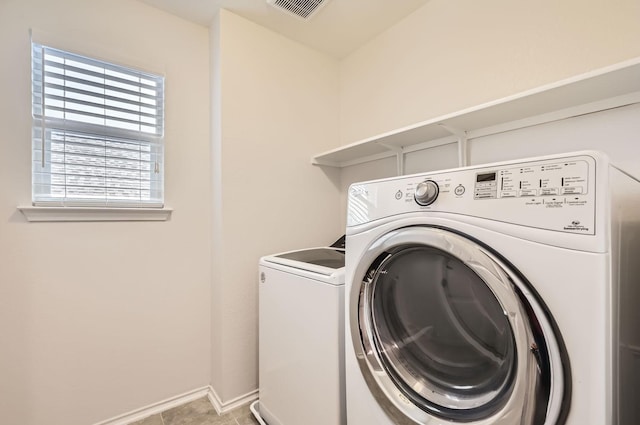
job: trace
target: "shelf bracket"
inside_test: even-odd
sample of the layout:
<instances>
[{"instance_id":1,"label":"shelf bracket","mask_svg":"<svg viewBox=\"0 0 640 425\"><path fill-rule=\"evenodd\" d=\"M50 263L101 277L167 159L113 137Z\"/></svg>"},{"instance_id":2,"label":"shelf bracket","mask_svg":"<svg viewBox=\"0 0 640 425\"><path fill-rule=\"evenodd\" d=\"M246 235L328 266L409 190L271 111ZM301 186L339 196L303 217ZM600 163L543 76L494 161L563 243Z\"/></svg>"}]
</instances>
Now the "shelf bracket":
<instances>
[{"instance_id":1,"label":"shelf bracket","mask_svg":"<svg viewBox=\"0 0 640 425\"><path fill-rule=\"evenodd\" d=\"M439 127L440 126L451 134L457 137L458 151L458 163L460 167L468 166L468 139L467 132L443 123L438 123Z\"/></svg>"},{"instance_id":2,"label":"shelf bracket","mask_svg":"<svg viewBox=\"0 0 640 425\"><path fill-rule=\"evenodd\" d=\"M404 149L400 147L395 146L386 144L378 141L378 144L395 153L396 154L397 174L399 176L405 175L404 170Z\"/></svg>"}]
</instances>

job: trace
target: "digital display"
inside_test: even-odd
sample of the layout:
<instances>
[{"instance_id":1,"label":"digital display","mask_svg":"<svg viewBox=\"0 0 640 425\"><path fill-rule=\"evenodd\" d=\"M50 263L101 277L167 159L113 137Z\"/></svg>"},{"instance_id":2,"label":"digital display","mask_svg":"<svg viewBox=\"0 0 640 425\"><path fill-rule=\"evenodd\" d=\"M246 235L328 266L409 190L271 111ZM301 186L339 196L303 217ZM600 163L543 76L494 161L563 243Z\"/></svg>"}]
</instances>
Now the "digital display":
<instances>
[{"instance_id":1,"label":"digital display","mask_svg":"<svg viewBox=\"0 0 640 425\"><path fill-rule=\"evenodd\" d=\"M484 182L495 181L496 179L496 173L495 172L491 173L477 174L477 182Z\"/></svg>"}]
</instances>

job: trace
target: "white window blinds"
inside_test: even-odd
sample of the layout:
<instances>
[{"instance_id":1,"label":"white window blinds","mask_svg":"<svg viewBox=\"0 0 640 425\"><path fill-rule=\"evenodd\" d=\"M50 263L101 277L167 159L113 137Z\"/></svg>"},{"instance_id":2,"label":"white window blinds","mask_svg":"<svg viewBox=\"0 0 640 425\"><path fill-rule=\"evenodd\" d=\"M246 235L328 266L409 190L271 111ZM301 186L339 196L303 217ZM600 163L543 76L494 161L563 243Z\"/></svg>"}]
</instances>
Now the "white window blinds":
<instances>
[{"instance_id":1,"label":"white window blinds","mask_svg":"<svg viewBox=\"0 0 640 425\"><path fill-rule=\"evenodd\" d=\"M33 199L34 205L146 207L163 207L163 148L164 78L32 43L32 87Z\"/></svg>"}]
</instances>

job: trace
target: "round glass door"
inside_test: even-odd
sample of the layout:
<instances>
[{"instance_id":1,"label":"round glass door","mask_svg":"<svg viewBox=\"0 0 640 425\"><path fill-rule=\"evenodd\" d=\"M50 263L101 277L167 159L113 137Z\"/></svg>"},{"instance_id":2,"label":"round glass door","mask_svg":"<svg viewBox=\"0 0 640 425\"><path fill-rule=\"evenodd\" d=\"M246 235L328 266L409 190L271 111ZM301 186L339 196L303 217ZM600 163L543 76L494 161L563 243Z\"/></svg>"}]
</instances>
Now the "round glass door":
<instances>
[{"instance_id":1,"label":"round glass door","mask_svg":"<svg viewBox=\"0 0 640 425\"><path fill-rule=\"evenodd\" d=\"M496 401L509 393L516 365L515 344L513 335L503 307L484 281L464 263L450 254L433 247L421 246L408 246L383 254L369 272L372 276L371 309L374 333L374 342L384 367L396 383L413 402L428 410L465 409L465 418L490 416L501 404Z\"/></svg>"},{"instance_id":2,"label":"round glass door","mask_svg":"<svg viewBox=\"0 0 640 425\"><path fill-rule=\"evenodd\" d=\"M505 263L489 250L469 238L448 230L423 226L412 226L391 231L372 243L361 255L354 270L353 282L349 283L349 322L356 359L365 381L375 399L396 424L430 423L435 418L453 423L502 425L555 423L566 405L563 361L553 326L534 294L516 273L511 272Z\"/></svg>"}]
</instances>

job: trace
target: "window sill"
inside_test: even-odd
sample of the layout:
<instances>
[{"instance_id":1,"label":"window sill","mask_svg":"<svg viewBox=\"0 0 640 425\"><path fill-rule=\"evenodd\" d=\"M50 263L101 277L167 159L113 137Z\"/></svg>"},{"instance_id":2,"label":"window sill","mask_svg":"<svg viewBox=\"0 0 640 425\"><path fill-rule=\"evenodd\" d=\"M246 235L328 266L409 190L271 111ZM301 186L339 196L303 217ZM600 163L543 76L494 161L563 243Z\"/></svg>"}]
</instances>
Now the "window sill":
<instances>
[{"instance_id":1,"label":"window sill","mask_svg":"<svg viewBox=\"0 0 640 425\"><path fill-rule=\"evenodd\" d=\"M29 222L67 222L98 221L102 222L107 221L166 221L170 219L173 210L169 208L115 208L93 207L53 207L19 206L17 207Z\"/></svg>"}]
</instances>

